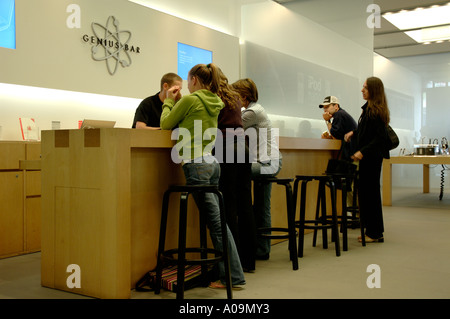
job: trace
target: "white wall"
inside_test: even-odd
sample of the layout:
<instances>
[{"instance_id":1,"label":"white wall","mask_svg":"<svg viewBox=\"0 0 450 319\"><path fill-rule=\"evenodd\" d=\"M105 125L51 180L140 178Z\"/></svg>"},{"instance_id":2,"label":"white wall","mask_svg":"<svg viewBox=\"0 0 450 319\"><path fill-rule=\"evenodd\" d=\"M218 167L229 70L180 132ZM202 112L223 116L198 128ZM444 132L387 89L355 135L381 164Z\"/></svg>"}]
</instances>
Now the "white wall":
<instances>
[{"instance_id":1,"label":"white wall","mask_svg":"<svg viewBox=\"0 0 450 319\"><path fill-rule=\"evenodd\" d=\"M0 125L2 129L1 140L21 140L19 117L34 117L40 130L51 129L51 121L60 121L63 129L78 128L78 121L88 118L115 120L117 127L131 127L135 110L141 99L158 92L162 75L168 72L177 72L177 43L181 42L213 51L213 62L217 63L232 82L239 78L239 38L124 0L79 0L65 1L43 0L16 0L17 50L0 48L0 59L4 61L0 75ZM132 60L131 66L124 68L119 66L114 76L108 73L105 61L94 61L91 52L93 45L83 41L83 35L94 36L93 23L105 26L109 16L114 16L119 21L119 31L129 30L132 34L129 44L140 48L140 52L129 53ZM67 12L68 6L74 4L79 5L80 28L69 28L67 22L74 12ZM97 33L104 36L105 32L102 28L97 26ZM187 86L185 82L182 94L188 94ZM111 25L109 29L115 33L115 28ZM110 57L109 62L113 63L114 59ZM121 59L126 59L122 52Z\"/></svg>"},{"instance_id":2,"label":"white wall","mask_svg":"<svg viewBox=\"0 0 450 319\"><path fill-rule=\"evenodd\" d=\"M160 77L163 73L176 70L176 42L180 41L214 51L214 62L218 63L232 82L246 74L245 65L240 70L239 55L245 60L245 51L238 48L238 37L262 45L272 51L292 56L300 61L323 67L360 81L371 73L372 57L369 50L362 45L270 0L196 0L187 2L183 0L135 0L149 5L153 10L125 0L82 0L64 1L38 0L31 2L24 0L16 0L18 16L18 50L0 49L0 58L10 62L0 74L0 89L0 100L3 106L0 124L3 128L2 139L16 140L21 138L18 123L18 117L34 117L40 130L51 129L51 121L61 121L61 128L76 128L80 119L91 118L116 120L118 127L130 127L134 111L141 99L157 91ZM109 15L114 15L120 22L120 28L130 30L132 34L132 43L141 48L141 53L133 55L133 64L128 68L119 68L114 76L107 74L105 63L94 62L90 54L90 46L81 40L83 34L92 34L91 22L105 24ZM313 106L317 111L317 118L287 117L282 114L270 114L286 136L316 136L326 128L321 120L321 113L315 102ZM78 4L81 9L81 29L69 29L65 22L71 13L66 12L68 4ZM359 116L359 102L345 105L355 117ZM323 51L324 42L333 47L333 54ZM360 99L358 86L352 100ZM328 93L320 92L316 96L321 100ZM52 90L37 90L38 86ZM84 92L79 97L75 91ZM342 8L343 13L350 8ZM298 95L297 91L288 94ZM115 104L114 110L108 109Z\"/></svg>"},{"instance_id":3,"label":"white wall","mask_svg":"<svg viewBox=\"0 0 450 319\"><path fill-rule=\"evenodd\" d=\"M130 0L130 1L179 18L196 23L227 34L235 36L239 36L240 32L240 8L243 3L249 2L249 0L201 0ZM254 2L269 1L267 0L250 0Z\"/></svg>"},{"instance_id":4,"label":"white wall","mask_svg":"<svg viewBox=\"0 0 450 319\"><path fill-rule=\"evenodd\" d=\"M416 73L379 55L374 54L374 75L378 77L382 80L387 92L387 96L391 114L391 126L399 130L401 139L399 148L406 148L412 152L414 145L420 137L421 121L422 91L422 81L420 76ZM388 96L390 91L397 92L406 96L411 97L412 105L406 110L401 109L392 96ZM406 118L408 123L400 123Z\"/></svg>"},{"instance_id":5,"label":"white wall","mask_svg":"<svg viewBox=\"0 0 450 319\"><path fill-rule=\"evenodd\" d=\"M142 99L70 91L0 83L0 91L1 111L0 126L2 126L0 140L18 140L22 139L20 127L19 118L34 118L40 135L40 131L52 129L52 121L59 121L61 129L74 129L78 128L78 122L87 119L96 119L116 121L116 127L123 127L128 128L132 125L135 109Z\"/></svg>"},{"instance_id":6,"label":"white wall","mask_svg":"<svg viewBox=\"0 0 450 319\"><path fill-rule=\"evenodd\" d=\"M413 107L406 109L395 103L391 96L387 95L391 113L391 124L396 130L400 138L400 144L398 149L391 151L391 155L399 155L400 149L404 148L408 154L414 152L414 144L421 143L421 138L426 136L426 143L430 139L438 138L440 144L442 136L450 137L449 120L450 116L448 105L450 97L449 85L450 79L450 66L448 62L450 58L450 54L437 54L433 55L398 58L390 60L378 55L374 56L374 74L384 80L385 87L390 93L397 92L409 97L413 102ZM415 187L420 188L422 184L422 165L395 165L393 172L393 185L399 187ZM436 189L440 187L442 165L430 165L430 187ZM428 92L428 107L426 107L428 120L424 119L424 92ZM446 83L448 87L438 88L434 87L428 88L431 83ZM412 124L410 129L402 129L405 119ZM432 91L440 92L429 99ZM445 170L445 183L448 183L447 170ZM430 122L430 118L436 119Z\"/></svg>"},{"instance_id":7,"label":"white wall","mask_svg":"<svg viewBox=\"0 0 450 319\"><path fill-rule=\"evenodd\" d=\"M373 49L367 47L367 40L362 43L346 37L302 15L302 10L294 10L271 1L243 5L242 10L242 76L252 77L260 90L260 102L268 111L276 122L282 127L280 131L289 136L315 136L319 138L322 131L327 129L322 117L322 111L318 107L326 95L336 95L340 99L342 107L348 111L354 118L358 120L363 102L360 91L365 79L373 74ZM366 19L357 19L353 24L353 28L363 29L369 39L373 39L373 31L366 26ZM335 4L335 1L322 1L314 8L310 7L306 12L312 13L323 12L323 6ZM342 13L348 16L349 6L338 6L338 11L334 12L335 17ZM364 4L361 11L354 14L366 15ZM291 116L289 120L283 120L279 116ZM350 20L345 20L347 28Z\"/></svg>"}]
</instances>

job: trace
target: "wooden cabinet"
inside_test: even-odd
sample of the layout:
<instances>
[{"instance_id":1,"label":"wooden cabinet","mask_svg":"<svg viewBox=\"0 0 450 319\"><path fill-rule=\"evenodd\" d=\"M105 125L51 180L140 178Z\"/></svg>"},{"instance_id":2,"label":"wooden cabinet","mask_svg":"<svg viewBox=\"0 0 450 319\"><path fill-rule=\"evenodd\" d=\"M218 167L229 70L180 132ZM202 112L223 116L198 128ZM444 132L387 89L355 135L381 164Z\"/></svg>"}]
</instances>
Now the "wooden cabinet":
<instances>
[{"instance_id":1,"label":"wooden cabinet","mask_svg":"<svg viewBox=\"0 0 450 319\"><path fill-rule=\"evenodd\" d=\"M10 172L0 172L0 256L8 256L18 254L22 252L24 248L24 230L23 228L24 222L23 183L23 173L19 171L12 171Z\"/></svg>"},{"instance_id":2,"label":"wooden cabinet","mask_svg":"<svg viewBox=\"0 0 450 319\"><path fill-rule=\"evenodd\" d=\"M41 246L41 190L40 155L40 143L34 142L0 142L0 258L13 256L26 253L39 251Z\"/></svg>"}]
</instances>

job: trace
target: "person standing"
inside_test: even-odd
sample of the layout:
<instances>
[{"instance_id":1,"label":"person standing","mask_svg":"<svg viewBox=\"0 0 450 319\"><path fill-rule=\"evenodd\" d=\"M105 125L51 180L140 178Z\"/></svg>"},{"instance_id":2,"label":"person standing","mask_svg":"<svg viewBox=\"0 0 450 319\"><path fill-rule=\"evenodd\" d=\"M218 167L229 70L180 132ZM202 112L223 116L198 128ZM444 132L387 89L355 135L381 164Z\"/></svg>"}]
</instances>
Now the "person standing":
<instances>
[{"instance_id":1,"label":"person standing","mask_svg":"<svg viewBox=\"0 0 450 319\"><path fill-rule=\"evenodd\" d=\"M362 113L359 119L358 128L354 131L350 132L345 135L345 140L354 139L356 151L352 156L352 159L359 161L359 186L358 190L359 200L360 214L365 231L365 239L366 243L379 242L384 242L384 228L380 187L380 181L383 158L389 158L387 130L390 120L390 114L384 88L383 82L377 77L369 77L365 82L361 91L363 99L367 101L362 107ZM362 241L361 237L358 241Z\"/></svg>"},{"instance_id":2,"label":"person standing","mask_svg":"<svg viewBox=\"0 0 450 319\"><path fill-rule=\"evenodd\" d=\"M218 185L220 174L220 166L217 159L211 154L210 143L215 141L211 131L217 132L218 115L225 105L217 94L220 83L218 67L212 63L207 65L199 64L192 67L188 74L188 89L191 94L183 97L177 102L175 102L181 88L175 86L167 90L167 97L164 101L160 124L162 129L172 129L178 126L179 132L178 141L175 147L177 158L172 160L182 160L184 173L187 185L205 184ZM199 210L205 213L212 242L216 250L222 250L222 237L219 202L216 194L206 193L193 195ZM231 233L227 225L228 246L231 277L233 286L245 285L245 280L237 249ZM219 262L219 281L211 283L210 288L225 288L225 271L224 262Z\"/></svg>"},{"instance_id":3,"label":"person standing","mask_svg":"<svg viewBox=\"0 0 450 319\"><path fill-rule=\"evenodd\" d=\"M257 103L258 99L258 92L257 87L253 80L246 78L233 83L232 87L238 92L241 97L242 104L245 109L242 113L242 119L244 128L250 140L249 145L250 156L252 157L252 177L256 178L273 177L277 176L281 169L282 165L282 156L277 144L276 137L273 133L271 122L262 106ZM271 228L271 195L272 183L266 183L258 181L254 179L254 211L256 228ZM262 260L266 260L270 258L271 242L271 238L258 238L256 253L256 258Z\"/></svg>"},{"instance_id":4,"label":"person standing","mask_svg":"<svg viewBox=\"0 0 450 319\"><path fill-rule=\"evenodd\" d=\"M142 129L159 130L160 128L160 118L162 113L162 109L163 103L167 95L168 89L174 86L181 88L176 98L175 96L176 101L181 98L182 81L181 77L174 73L167 73L161 78L160 85L160 92L159 92L152 96L148 97L141 101L141 102L136 110L135 115L133 122L132 128Z\"/></svg>"},{"instance_id":5,"label":"person standing","mask_svg":"<svg viewBox=\"0 0 450 319\"><path fill-rule=\"evenodd\" d=\"M220 83L218 94L226 106L220 111L218 119L218 127L221 133L222 139L216 145L216 154L220 153L221 160L220 163L221 171L219 187L224 196L225 208L227 215L227 223L234 237L235 242L238 249L241 262L244 272L255 272L256 236L256 231L254 215L252 204L251 175L252 170L249 158L249 151L246 143L241 114L241 105L239 93L235 92L229 83L227 78L220 70Z\"/></svg>"}]
</instances>

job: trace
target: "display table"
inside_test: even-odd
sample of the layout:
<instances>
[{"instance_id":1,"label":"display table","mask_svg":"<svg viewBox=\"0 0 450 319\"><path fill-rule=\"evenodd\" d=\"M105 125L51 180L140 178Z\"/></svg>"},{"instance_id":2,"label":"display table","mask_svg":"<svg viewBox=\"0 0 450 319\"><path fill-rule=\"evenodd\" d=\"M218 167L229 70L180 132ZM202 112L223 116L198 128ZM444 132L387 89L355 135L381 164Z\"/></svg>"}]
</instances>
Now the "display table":
<instances>
[{"instance_id":1,"label":"display table","mask_svg":"<svg viewBox=\"0 0 450 319\"><path fill-rule=\"evenodd\" d=\"M388 206L392 206L392 164L419 164L423 165L423 193L429 193L429 165L433 165L450 164L450 156L441 155L431 156L400 156L392 157L389 159L384 159L383 164L383 168L382 175L383 179L382 192L382 199L383 205Z\"/></svg>"},{"instance_id":2,"label":"display table","mask_svg":"<svg viewBox=\"0 0 450 319\"><path fill-rule=\"evenodd\" d=\"M171 150L176 141L171 141L171 131L150 131L149 130L119 129L65 130L42 131L42 243L41 281L43 286L99 298L129 298L131 290L137 281L148 271L155 267L161 209L163 194L170 184L185 183L181 165L171 161ZM291 177L306 173L321 173L325 170L328 160L340 147L340 141L314 139L279 138L283 157L283 165L279 177ZM282 225L286 224L284 190L274 187L272 199L273 225ZM167 249L177 247L177 234L178 200L173 200L170 207L166 245ZM197 243L198 225L196 214L190 214L188 233L189 242ZM77 274L81 282L81 287L74 287L69 283ZM315 205L315 193L311 191L311 208ZM74 272L71 265L78 265L79 273ZM193 199L188 209L196 209Z\"/></svg>"}]
</instances>

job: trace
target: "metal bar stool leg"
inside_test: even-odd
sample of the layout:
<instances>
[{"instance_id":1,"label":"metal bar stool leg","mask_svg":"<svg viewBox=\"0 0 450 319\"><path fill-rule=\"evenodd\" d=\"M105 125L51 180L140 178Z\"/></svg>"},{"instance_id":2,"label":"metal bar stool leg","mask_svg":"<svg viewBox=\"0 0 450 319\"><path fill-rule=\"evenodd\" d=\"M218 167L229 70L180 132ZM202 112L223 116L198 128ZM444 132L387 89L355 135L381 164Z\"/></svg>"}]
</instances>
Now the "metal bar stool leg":
<instances>
[{"instance_id":1,"label":"metal bar stool leg","mask_svg":"<svg viewBox=\"0 0 450 319\"><path fill-rule=\"evenodd\" d=\"M306 194L307 180L303 180L301 184L301 188L300 209L299 229L298 248L298 257L303 257L304 237L305 224L306 204Z\"/></svg>"},{"instance_id":2,"label":"metal bar stool leg","mask_svg":"<svg viewBox=\"0 0 450 319\"><path fill-rule=\"evenodd\" d=\"M326 223L326 214L327 216L326 207L326 196L325 191L326 191L325 187L326 181L322 179L321 179L319 183L319 194L321 206L321 212L320 221L321 219L323 225L327 224ZM323 249L327 249L328 247L328 240L327 229L324 227L322 230Z\"/></svg>"},{"instance_id":3,"label":"metal bar stool leg","mask_svg":"<svg viewBox=\"0 0 450 319\"><path fill-rule=\"evenodd\" d=\"M161 216L160 229L159 242L157 258L156 277L155 294L159 294L161 287L161 281L163 265L162 255L164 251L165 245L166 230L167 224L167 220L169 201L170 196L171 192L169 191L164 192L162 208Z\"/></svg>"},{"instance_id":4,"label":"metal bar stool leg","mask_svg":"<svg viewBox=\"0 0 450 319\"><path fill-rule=\"evenodd\" d=\"M181 193L180 198L179 224L178 252L177 287L176 295L178 299L184 299L184 286L185 268L186 260L185 256L186 252L186 239L187 217L187 209L188 193Z\"/></svg>"},{"instance_id":5,"label":"metal bar stool leg","mask_svg":"<svg viewBox=\"0 0 450 319\"><path fill-rule=\"evenodd\" d=\"M315 221L316 219L315 226L319 225L318 224L317 220L318 221L320 217L320 203L321 198L320 193L321 190L319 186L318 191L316 206ZM313 247L316 247L317 239L317 235L318 229L316 228L314 229L313 238Z\"/></svg>"},{"instance_id":6,"label":"metal bar stool leg","mask_svg":"<svg viewBox=\"0 0 450 319\"><path fill-rule=\"evenodd\" d=\"M290 183L285 184L287 212L287 218L289 233L289 244L290 258L293 264L293 270L298 270L298 260L296 242L295 219L295 211L293 208L293 202L292 188Z\"/></svg>"},{"instance_id":7,"label":"metal bar stool leg","mask_svg":"<svg viewBox=\"0 0 450 319\"><path fill-rule=\"evenodd\" d=\"M336 235L335 238L335 242L336 256L340 256L340 242L338 234L339 234L338 220L337 216L336 201L336 191L334 182L331 178L330 183L331 196L332 212L332 216L333 228Z\"/></svg>"},{"instance_id":8,"label":"metal bar stool leg","mask_svg":"<svg viewBox=\"0 0 450 319\"><path fill-rule=\"evenodd\" d=\"M346 177L341 179L342 185L342 192L341 190L342 196L342 210L341 223L341 227L343 235L343 249L344 251L348 251L348 242L347 221L347 181Z\"/></svg>"}]
</instances>

